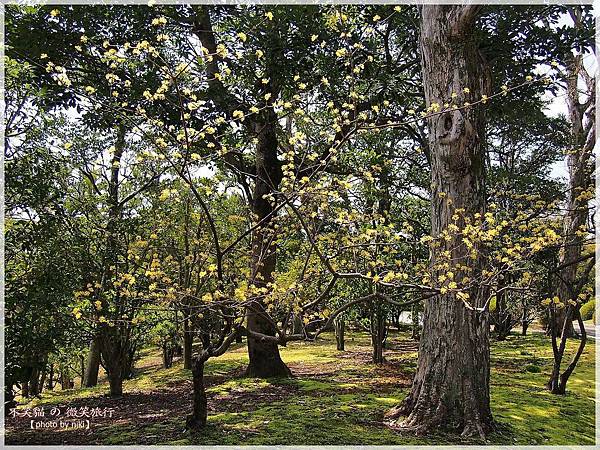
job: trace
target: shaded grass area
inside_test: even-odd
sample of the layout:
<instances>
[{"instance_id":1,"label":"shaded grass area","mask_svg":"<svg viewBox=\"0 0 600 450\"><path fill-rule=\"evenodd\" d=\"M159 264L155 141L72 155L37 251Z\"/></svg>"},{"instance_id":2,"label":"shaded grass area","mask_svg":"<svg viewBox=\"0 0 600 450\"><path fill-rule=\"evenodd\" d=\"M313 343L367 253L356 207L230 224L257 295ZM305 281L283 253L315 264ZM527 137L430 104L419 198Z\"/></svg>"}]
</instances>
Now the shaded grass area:
<instances>
[{"instance_id":1,"label":"shaded grass area","mask_svg":"<svg viewBox=\"0 0 600 450\"><path fill-rule=\"evenodd\" d=\"M137 377L124 383L125 398L116 400L105 397L107 386L104 381L96 388L45 393L42 398L30 402L27 406L106 406L114 409L113 419L94 420L90 430L64 431L33 431L28 429L29 421L9 419L7 423L7 443L104 444L222 444L267 445L286 444L321 445L336 444L463 444L478 443L442 433L419 436L392 430L383 425L383 414L408 393L416 365L417 345L404 334L392 333L385 355L387 363L382 366L371 365L368 335L361 333L348 333L346 352L336 352L334 336L326 334L317 343L293 343L281 349L282 357L289 365L295 376L290 379L257 380L238 376L247 362L245 345L238 345L221 357L209 361L206 368L209 403L209 424L201 433L184 432L184 418L191 406L191 373L178 360L171 369L161 369L158 350L146 349L139 363ZM590 445L594 443L595 404L594 377L594 343L589 343L564 396L554 396L543 389L552 365L550 341L540 333L525 337L511 336L507 341L494 343L492 349L492 408L500 430L489 436L489 443L506 444Z\"/></svg>"}]
</instances>

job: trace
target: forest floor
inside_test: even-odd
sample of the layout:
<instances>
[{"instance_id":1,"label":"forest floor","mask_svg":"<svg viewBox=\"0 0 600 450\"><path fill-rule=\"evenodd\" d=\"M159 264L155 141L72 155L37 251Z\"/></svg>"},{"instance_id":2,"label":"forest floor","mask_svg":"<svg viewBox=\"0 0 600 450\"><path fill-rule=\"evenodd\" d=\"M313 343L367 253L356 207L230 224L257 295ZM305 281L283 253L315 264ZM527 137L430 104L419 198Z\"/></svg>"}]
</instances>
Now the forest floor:
<instances>
[{"instance_id":1,"label":"forest floor","mask_svg":"<svg viewBox=\"0 0 600 450\"><path fill-rule=\"evenodd\" d=\"M380 367L371 363L369 340L367 334L348 332L345 352L337 352L332 334L326 334L315 343L292 343L281 350L283 360L287 362L294 375L291 379L259 380L239 377L247 361L245 346L240 344L221 357L208 361L207 376L209 414L208 425L203 432L192 434L184 431L184 422L191 406L191 372L183 369L181 360L177 360L171 369L162 369L159 350L146 349L137 365L135 377L124 384L125 397L113 400L105 396L108 386L104 378L96 388L44 392L42 397L21 405L21 409L43 406L46 416L42 419L8 417L6 421L6 444L106 445L117 444L155 445L160 444L196 445L275 445L279 444L322 445L476 444L481 442L462 439L442 432L419 437L389 429L383 422L384 413L403 399L408 392L416 366L417 344L404 333L391 333L385 353L386 363ZM489 436L487 444L593 445L595 433L595 344L589 341L564 396L554 396L544 389L552 364L550 341L542 334L534 333L526 337L511 335L506 341L492 343L491 402L498 431ZM31 429L31 421L50 421L49 412L55 405L64 417L68 408L96 407L113 409L113 418L91 418L89 429Z\"/></svg>"}]
</instances>

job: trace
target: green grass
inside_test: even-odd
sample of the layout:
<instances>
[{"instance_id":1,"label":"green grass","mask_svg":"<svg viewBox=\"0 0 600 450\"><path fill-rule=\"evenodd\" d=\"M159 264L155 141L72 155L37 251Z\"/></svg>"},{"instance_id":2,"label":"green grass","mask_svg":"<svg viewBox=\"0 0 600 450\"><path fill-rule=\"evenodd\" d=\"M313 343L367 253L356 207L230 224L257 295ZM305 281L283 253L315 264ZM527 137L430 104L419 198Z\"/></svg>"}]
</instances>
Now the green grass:
<instances>
[{"instance_id":1,"label":"green grass","mask_svg":"<svg viewBox=\"0 0 600 450\"><path fill-rule=\"evenodd\" d=\"M472 444L478 441L463 440L448 434L431 434L421 437L394 431L382 425L382 417L386 410L400 402L408 392L410 380L416 366L416 354L407 336L394 334L390 338L392 350L386 352L387 365L378 367L368 362L370 353L368 338L364 333L348 333L345 353L336 351L333 336L326 335L316 343L293 343L281 349L282 358L289 364L296 376L291 379L262 380L232 377L231 373L247 364L246 348L240 344L228 353L207 363L206 375L219 377L207 390L210 401L217 407L209 416L209 424L202 433L183 433L183 416L168 416L160 422L111 424L96 428L93 434L94 444L127 444L230 445L234 444L255 445L300 444L308 445L359 444L365 445L432 444ZM525 337L512 335L505 341L492 344L491 402L494 416L499 425L499 431L489 436L489 443L519 445L594 445L595 399L594 342L588 343L584 354L568 385L567 396L554 396L544 389L552 364L550 341L541 334L535 333ZM170 388L192 378L190 372L183 369L180 360L170 369L161 369L157 350L148 349L138 365L141 369L138 376L124 383L125 392L146 392ZM103 383L97 388L48 393L29 405L66 403L83 398L91 398L106 392L107 386Z\"/></svg>"}]
</instances>

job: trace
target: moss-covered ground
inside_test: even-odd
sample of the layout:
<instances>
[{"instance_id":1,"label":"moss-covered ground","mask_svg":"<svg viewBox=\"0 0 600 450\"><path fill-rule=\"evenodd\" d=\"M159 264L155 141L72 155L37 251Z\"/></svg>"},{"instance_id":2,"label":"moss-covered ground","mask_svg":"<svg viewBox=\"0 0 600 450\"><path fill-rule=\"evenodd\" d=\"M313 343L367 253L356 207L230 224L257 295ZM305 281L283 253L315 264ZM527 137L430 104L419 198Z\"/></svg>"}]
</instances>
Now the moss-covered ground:
<instances>
[{"instance_id":1,"label":"moss-covered ground","mask_svg":"<svg viewBox=\"0 0 600 450\"><path fill-rule=\"evenodd\" d=\"M370 363L369 337L363 333L348 333L345 352L337 352L333 335L325 335L315 343L292 343L281 349L282 356L294 373L294 378L263 380L243 378L239 375L247 361L245 346L239 344L223 356L209 361L207 368L209 419L207 428L202 432L192 434L184 430L184 418L191 405L191 375L178 360L171 369L161 369L159 351L146 348L139 363L136 376L123 384L126 395L122 400L105 397L108 387L104 380L97 388L47 392L20 408L59 406L63 414L67 407L104 407L113 409L113 418L91 418L90 430L30 430L30 418L8 419L6 441L10 444L175 444L186 445L209 444L268 445L285 444L308 445L354 444L373 445L424 444L480 444L441 432L421 437L387 428L383 422L383 414L408 393L416 365L417 346L406 334L392 333L385 354L386 364L379 366ZM569 382L567 396L554 396L544 389L552 364L550 341L543 334L535 333L525 337L511 335L506 341L492 343L491 402L499 430L490 435L487 443L511 445L541 444L550 445L593 445L595 433L595 399L594 342L588 343L579 365Z\"/></svg>"}]
</instances>

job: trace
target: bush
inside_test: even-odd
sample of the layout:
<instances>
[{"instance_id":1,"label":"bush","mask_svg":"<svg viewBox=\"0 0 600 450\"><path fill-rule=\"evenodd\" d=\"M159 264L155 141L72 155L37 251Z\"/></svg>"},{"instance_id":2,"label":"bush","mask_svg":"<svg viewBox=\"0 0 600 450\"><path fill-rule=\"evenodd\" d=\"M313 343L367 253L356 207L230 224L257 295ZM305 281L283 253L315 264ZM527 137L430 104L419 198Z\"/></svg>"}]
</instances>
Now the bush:
<instances>
[{"instance_id":1,"label":"bush","mask_svg":"<svg viewBox=\"0 0 600 450\"><path fill-rule=\"evenodd\" d=\"M533 364L530 364L525 367L525 369L526 371L532 373L539 373L541 372L541 368L537 365Z\"/></svg>"},{"instance_id":2,"label":"bush","mask_svg":"<svg viewBox=\"0 0 600 450\"><path fill-rule=\"evenodd\" d=\"M586 321L592 319L594 315L595 311L595 300L591 300L580 307L580 312L582 319L582 320Z\"/></svg>"}]
</instances>

